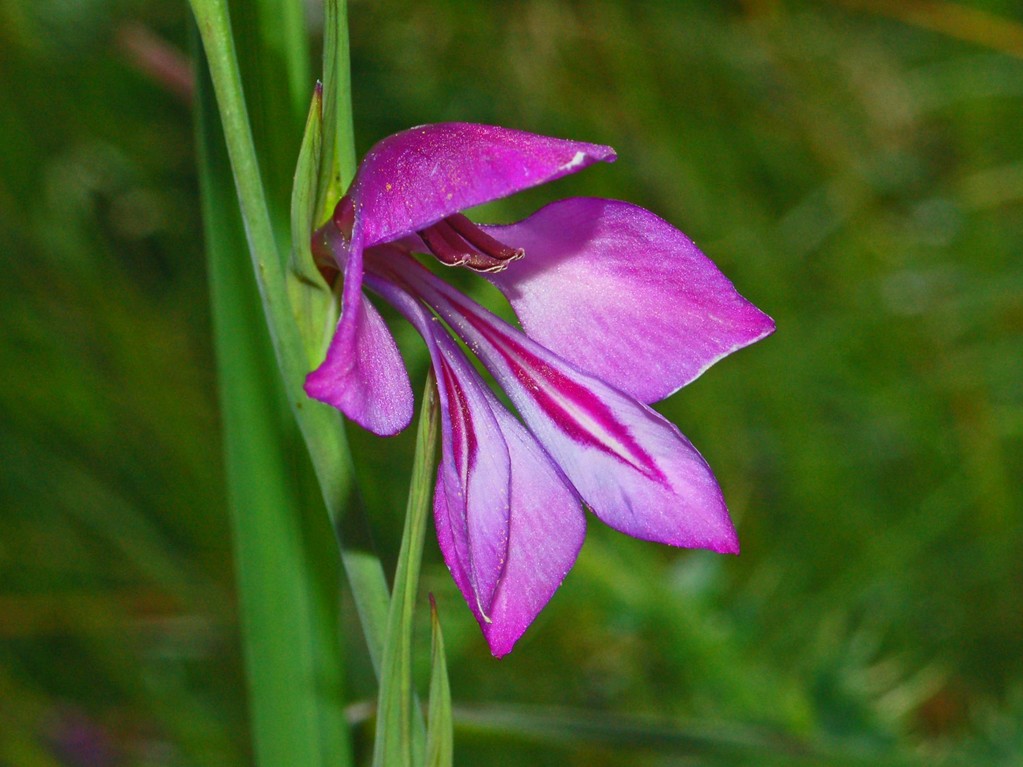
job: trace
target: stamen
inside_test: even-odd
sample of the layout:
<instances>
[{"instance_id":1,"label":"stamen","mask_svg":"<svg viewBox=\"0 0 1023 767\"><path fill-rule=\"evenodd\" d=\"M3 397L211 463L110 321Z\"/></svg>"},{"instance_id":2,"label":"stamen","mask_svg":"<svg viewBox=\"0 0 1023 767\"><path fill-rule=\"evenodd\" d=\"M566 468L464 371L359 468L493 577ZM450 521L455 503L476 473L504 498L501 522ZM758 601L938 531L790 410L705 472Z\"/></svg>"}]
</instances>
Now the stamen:
<instances>
[{"instance_id":1,"label":"stamen","mask_svg":"<svg viewBox=\"0 0 1023 767\"><path fill-rule=\"evenodd\" d=\"M420 236L429 249L441 263L447 266L459 266L468 262L471 254L466 252L465 243L460 241L454 231L444 220L434 225L419 232Z\"/></svg>"},{"instance_id":2,"label":"stamen","mask_svg":"<svg viewBox=\"0 0 1023 767\"><path fill-rule=\"evenodd\" d=\"M456 213L445 220L467 242L482 253L500 261L513 261L521 259L526 253L520 248L516 249L505 245L492 237L462 214Z\"/></svg>"},{"instance_id":3,"label":"stamen","mask_svg":"<svg viewBox=\"0 0 1023 767\"><path fill-rule=\"evenodd\" d=\"M513 261L520 259L524 256L524 250L512 248L491 237L462 214L455 214L419 232L420 236L430 251L443 264L449 266L464 266L477 272L494 273L504 270Z\"/></svg>"},{"instance_id":4,"label":"stamen","mask_svg":"<svg viewBox=\"0 0 1023 767\"><path fill-rule=\"evenodd\" d=\"M427 249L445 266L462 266L481 273L497 273L507 268L509 264L524 257L524 249L510 247L492 237L462 214L456 213L418 232ZM344 195L337 204L331 220L312 234L311 248L315 264L328 285L333 285L340 275L341 269L336 259L348 246L351 241L355 219L355 211L351 197Z\"/></svg>"}]
</instances>

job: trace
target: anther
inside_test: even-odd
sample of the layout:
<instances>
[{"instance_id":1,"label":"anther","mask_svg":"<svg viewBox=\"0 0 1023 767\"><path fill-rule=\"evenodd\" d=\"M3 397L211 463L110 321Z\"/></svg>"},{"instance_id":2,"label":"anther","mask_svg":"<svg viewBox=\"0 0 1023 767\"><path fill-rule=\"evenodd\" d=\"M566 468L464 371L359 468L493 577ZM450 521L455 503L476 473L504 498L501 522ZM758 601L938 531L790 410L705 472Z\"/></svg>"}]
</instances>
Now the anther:
<instances>
[{"instance_id":1,"label":"anther","mask_svg":"<svg viewBox=\"0 0 1023 767\"><path fill-rule=\"evenodd\" d=\"M455 214L419 232L421 238L428 249L443 264L449 266L464 266L477 272L494 273L504 270L513 261L520 259L524 256L524 250L512 248L493 238L463 215Z\"/></svg>"},{"instance_id":2,"label":"anther","mask_svg":"<svg viewBox=\"0 0 1023 767\"><path fill-rule=\"evenodd\" d=\"M447 223L467 242L482 253L500 261L513 261L521 259L524 255L524 250L520 248L516 249L505 245L492 237L462 214L456 213L446 219Z\"/></svg>"}]
</instances>

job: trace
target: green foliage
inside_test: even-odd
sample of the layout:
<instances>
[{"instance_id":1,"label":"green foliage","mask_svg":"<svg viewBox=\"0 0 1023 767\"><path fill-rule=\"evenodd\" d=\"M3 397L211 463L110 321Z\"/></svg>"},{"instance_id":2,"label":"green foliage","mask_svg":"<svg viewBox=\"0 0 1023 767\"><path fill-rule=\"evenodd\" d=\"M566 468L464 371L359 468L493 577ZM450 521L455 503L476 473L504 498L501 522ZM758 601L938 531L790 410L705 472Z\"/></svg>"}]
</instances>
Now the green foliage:
<instances>
[{"instance_id":1,"label":"green foliage","mask_svg":"<svg viewBox=\"0 0 1023 767\"><path fill-rule=\"evenodd\" d=\"M343 714L343 669L337 625L337 589L339 570L328 519L316 501L312 472L281 381L256 282L249 265L244 223L210 80L201 72L197 97L200 184L211 287L211 304L225 445L225 459L239 600L239 624L245 656L251 724L256 763L266 767L281 764L316 767L349 763L348 733Z\"/></svg>"},{"instance_id":2,"label":"green foliage","mask_svg":"<svg viewBox=\"0 0 1023 767\"><path fill-rule=\"evenodd\" d=\"M412 645L413 623L425 536L432 505L439 413L432 376L428 376L422 400L404 528L390 603L386 636L382 654L373 763L374 767L410 767L423 764L424 736L421 719L414 716L414 706L418 703L414 692L412 674Z\"/></svg>"},{"instance_id":3,"label":"green foliage","mask_svg":"<svg viewBox=\"0 0 1023 767\"><path fill-rule=\"evenodd\" d=\"M442 631L435 599L431 593L430 597L431 619L431 668L429 702L429 725L425 749L425 767L450 767L453 763L453 727L451 694Z\"/></svg>"},{"instance_id":4,"label":"green foliage","mask_svg":"<svg viewBox=\"0 0 1023 767\"><path fill-rule=\"evenodd\" d=\"M461 1L352 2L350 13L358 148L412 124L450 119L484 121L615 145L621 159L491 208L486 217L508 219L570 193L613 196L644 204L687 231L745 293L779 321L776 336L721 363L661 406L714 465L740 529L744 552L738 559L675 551L621 538L593 522L579 565L513 654L493 662L428 533L422 584L442 604L459 764L653 765L684 757L705 764L888 763L1013 764L1021 743L1023 528L1018 478L1023 475L1023 159L1017 135L1023 120L1023 62L991 46L867 11L884 3ZM11 1L0 7L0 253L0 370L0 721L0 763L53 765L61 735L81 725L130 763L237 765L250 763L210 333L189 107L134 63L128 17L184 51L187 15L180 3ZM382 441L354 430L351 436L361 491L385 559L396 558L414 435ZM313 84L308 61L266 70L302 97L280 101L291 116L280 142L256 133L257 151L290 163L269 185L274 224L287 219L289 187ZM346 609L349 702L372 700L378 645L364 645L353 609ZM1011 3L977 2L989 40L1009 39L1022 21ZM429 670L427 610L418 610L415 679L425 691ZM398 336L417 381L426 367L423 349L406 328Z\"/></svg>"}]
</instances>

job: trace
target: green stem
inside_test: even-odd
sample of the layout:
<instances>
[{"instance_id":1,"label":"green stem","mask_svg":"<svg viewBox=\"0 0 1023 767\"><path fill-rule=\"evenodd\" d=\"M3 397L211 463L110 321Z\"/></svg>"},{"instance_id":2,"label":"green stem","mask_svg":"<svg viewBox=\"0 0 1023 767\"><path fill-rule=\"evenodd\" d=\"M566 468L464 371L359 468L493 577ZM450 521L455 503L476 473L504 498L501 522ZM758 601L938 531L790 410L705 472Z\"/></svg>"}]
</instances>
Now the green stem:
<instances>
[{"instance_id":1,"label":"green stem","mask_svg":"<svg viewBox=\"0 0 1023 767\"><path fill-rule=\"evenodd\" d=\"M417 764L422 762L423 734L420 729L413 735L412 640L413 616L424 542L431 504L435 461L438 412L432 375L428 377L423 397L403 536L395 575L394 592L390 605L382 663L382 676L378 699L377 724L373 767L411 767L415 755Z\"/></svg>"},{"instance_id":2,"label":"green stem","mask_svg":"<svg viewBox=\"0 0 1023 767\"><path fill-rule=\"evenodd\" d=\"M287 286L277 247L250 126L226 3L222 0L191 0L209 63L210 73L219 109L252 264L276 360L283 379L284 394L308 448L327 510L341 548L341 558L358 608L373 665L379 676L386 631L389 592L384 571L370 544L365 522L351 509L354 492L353 472L341 418L335 410L306 398L301 385L309 364L288 300ZM338 81L325 90L329 97L324 109L334 118L324 141L336 151L336 184L345 185L355 173L348 70L345 4L339 0L328 0L329 55L326 65ZM417 730L422 731L422 717L416 716Z\"/></svg>"},{"instance_id":3,"label":"green stem","mask_svg":"<svg viewBox=\"0 0 1023 767\"><path fill-rule=\"evenodd\" d=\"M276 238L263 184L244 94L226 0L190 0L206 54L233 176L244 230L272 347L283 381L284 397L304 438L333 529L338 537L342 563L352 589L375 670L380 674L390 597L383 568L368 542L365 520L353 509L354 487L353 469L340 415L335 410L307 398L301 386L308 368L308 357L289 302L286 277L276 244L287 239ZM331 183L342 189L355 173L347 52L348 48L344 0L328 0L328 36L333 34L326 63L330 77L338 78L327 87L325 109L333 120L324 137L324 152L335 151ZM417 734L423 731L422 718L417 711L414 720Z\"/></svg>"},{"instance_id":4,"label":"green stem","mask_svg":"<svg viewBox=\"0 0 1023 767\"><path fill-rule=\"evenodd\" d=\"M197 104L199 166L210 280L211 302L226 457L227 479L239 597L239 618L247 672L256 763L265 767L286 764L298 767L333 767L350 763L347 727L343 717L342 674L336 603L338 574L335 555L321 544L330 537L322 514L310 514L304 478L309 474L294 421L286 407L255 284L244 262L245 238L220 124L200 56Z\"/></svg>"}]
</instances>

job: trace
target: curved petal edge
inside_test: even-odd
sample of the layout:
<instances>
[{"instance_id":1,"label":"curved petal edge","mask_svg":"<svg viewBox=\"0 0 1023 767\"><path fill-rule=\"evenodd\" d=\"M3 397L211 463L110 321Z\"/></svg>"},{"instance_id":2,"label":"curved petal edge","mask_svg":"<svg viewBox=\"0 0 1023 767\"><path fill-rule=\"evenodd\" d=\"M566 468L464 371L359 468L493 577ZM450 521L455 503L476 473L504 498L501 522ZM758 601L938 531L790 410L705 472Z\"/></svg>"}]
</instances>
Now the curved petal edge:
<instances>
[{"instance_id":1,"label":"curved petal edge","mask_svg":"<svg viewBox=\"0 0 1023 767\"><path fill-rule=\"evenodd\" d=\"M306 377L304 388L309 396L341 410L346 416L371 432L384 436L396 434L408 426L413 416L414 399L408 375L396 343L379 312L358 293L348 302L323 363Z\"/></svg>"},{"instance_id":2,"label":"curved petal edge","mask_svg":"<svg viewBox=\"0 0 1023 767\"><path fill-rule=\"evenodd\" d=\"M507 296L528 336L588 373L647 403L657 402L687 384L721 358L772 333L775 323L745 298L685 234L651 212L629 203L595 198L572 198L548 205L520 223L484 228L501 241L525 250L526 256L503 272L487 276Z\"/></svg>"},{"instance_id":3,"label":"curved petal edge","mask_svg":"<svg viewBox=\"0 0 1023 767\"><path fill-rule=\"evenodd\" d=\"M576 172L595 162L615 160L614 150L606 146L555 138L494 126L463 123L442 123L416 127L383 139L370 150L361 163L351 191L356 217L363 221L365 247L394 240L422 229L452 214Z\"/></svg>"}]
</instances>

